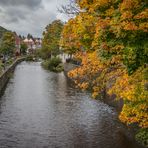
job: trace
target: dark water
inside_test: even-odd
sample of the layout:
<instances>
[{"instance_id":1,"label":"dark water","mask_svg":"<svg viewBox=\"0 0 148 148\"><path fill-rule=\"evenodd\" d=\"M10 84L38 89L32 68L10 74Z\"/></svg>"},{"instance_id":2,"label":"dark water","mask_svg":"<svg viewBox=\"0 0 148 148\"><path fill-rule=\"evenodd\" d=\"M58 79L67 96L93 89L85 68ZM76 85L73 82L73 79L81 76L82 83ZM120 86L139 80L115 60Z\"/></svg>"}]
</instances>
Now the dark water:
<instances>
[{"instance_id":1,"label":"dark water","mask_svg":"<svg viewBox=\"0 0 148 148\"><path fill-rule=\"evenodd\" d=\"M125 137L128 133L127 129L117 120L117 114L114 109L103 103L90 98L89 94L80 92L72 87L67 80L63 74L57 74L45 71L41 67L39 63L30 63L22 62L16 69L14 75L11 79L4 94L0 100L0 148L138 148L130 138Z\"/></svg>"}]
</instances>

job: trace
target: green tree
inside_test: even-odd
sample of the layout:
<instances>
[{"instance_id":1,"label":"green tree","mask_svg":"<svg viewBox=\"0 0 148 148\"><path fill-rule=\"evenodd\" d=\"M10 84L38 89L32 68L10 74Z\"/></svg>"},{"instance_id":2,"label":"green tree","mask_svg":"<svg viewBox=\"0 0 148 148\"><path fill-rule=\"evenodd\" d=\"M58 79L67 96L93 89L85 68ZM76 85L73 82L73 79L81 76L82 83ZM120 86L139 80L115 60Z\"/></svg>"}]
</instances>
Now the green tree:
<instances>
[{"instance_id":1,"label":"green tree","mask_svg":"<svg viewBox=\"0 0 148 148\"><path fill-rule=\"evenodd\" d=\"M42 51L42 52L46 53L44 54L44 58L48 58L52 55L55 56L59 54L60 52L59 46L59 42L61 37L61 33L63 29L63 24L60 20L56 20L54 21L50 24L46 26L44 33L43 31L43 36Z\"/></svg>"},{"instance_id":2,"label":"green tree","mask_svg":"<svg viewBox=\"0 0 148 148\"><path fill-rule=\"evenodd\" d=\"M28 39L33 39L33 36L29 33L27 36Z\"/></svg>"},{"instance_id":3,"label":"green tree","mask_svg":"<svg viewBox=\"0 0 148 148\"><path fill-rule=\"evenodd\" d=\"M8 30L0 26L0 42L2 38L4 33L7 32L8 32Z\"/></svg>"},{"instance_id":4,"label":"green tree","mask_svg":"<svg viewBox=\"0 0 148 148\"><path fill-rule=\"evenodd\" d=\"M14 51L15 45L15 40L14 33L10 32L6 32L3 36L1 45L1 49L0 52L5 55L12 55Z\"/></svg>"},{"instance_id":5,"label":"green tree","mask_svg":"<svg viewBox=\"0 0 148 148\"><path fill-rule=\"evenodd\" d=\"M22 43L21 46L21 52L22 54L26 54L27 49L27 45L24 43Z\"/></svg>"}]
</instances>

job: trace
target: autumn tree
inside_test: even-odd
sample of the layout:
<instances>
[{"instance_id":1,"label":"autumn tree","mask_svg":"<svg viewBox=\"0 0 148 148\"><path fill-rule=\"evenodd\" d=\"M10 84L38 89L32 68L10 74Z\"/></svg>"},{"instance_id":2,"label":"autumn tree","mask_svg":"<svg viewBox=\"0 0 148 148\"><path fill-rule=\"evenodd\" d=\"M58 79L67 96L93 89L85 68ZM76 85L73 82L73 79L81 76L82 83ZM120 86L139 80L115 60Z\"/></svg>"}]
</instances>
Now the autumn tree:
<instances>
[{"instance_id":1,"label":"autumn tree","mask_svg":"<svg viewBox=\"0 0 148 148\"><path fill-rule=\"evenodd\" d=\"M91 15L91 16L86 13L82 13L80 14L74 18L69 20L67 24L64 25L64 29L63 29L61 38L60 43L60 45L64 51L65 52L71 54L73 54L79 51L83 52L86 51L91 51L92 49L92 43L94 38L95 30L95 24L96 18Z\"/></svg>"},{"instance_id":2,"label":"autumn tree","mask_svg":"<svg viewBox=\"0 0 148 148\"><path fill-rule=\"evenodd\" d=\"M77 53L82 60L81 66L69 72L69 76L73 78L78 87L83 89L87 89L92 90L92 94L94 98L98 96L104 88L107 94L116 94L117 98L124 100L124 105L121 113L119 117L121 120L129 125L135 123L144 129L148 129L148 117L147 113L148 107L148 102L147 98L148 94L148 90L147 86L148 82L147 76L148 54L148 46L147 42L148 30L148 25L147 21L148 15L148 8L147 10L148 2L145 0L126 0L122 1L118 0L76 0L77 3L81 11L76 17L71 20L65 25L63 30L61 44L66 51L73 51L73 49L76 49L74 53ZM86 51L84 56L81 51Z\"/></svg>"}]
</instances>

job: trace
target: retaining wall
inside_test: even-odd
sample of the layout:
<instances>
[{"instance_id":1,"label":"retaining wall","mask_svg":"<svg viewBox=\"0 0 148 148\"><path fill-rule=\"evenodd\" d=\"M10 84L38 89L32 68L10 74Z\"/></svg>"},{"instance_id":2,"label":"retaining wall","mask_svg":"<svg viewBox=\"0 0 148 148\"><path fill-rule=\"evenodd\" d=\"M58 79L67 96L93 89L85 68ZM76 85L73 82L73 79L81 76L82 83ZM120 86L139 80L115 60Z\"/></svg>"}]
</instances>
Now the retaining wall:
<instances>
[{"instance_id":1,"label":"retaining wall","mask_svg":"<svg viewBox=\"0 0 148 148\"><path fill-rule=\"evenodd\" d=\"M15 69L16 65L25 60L25 58L19 58L21 59L17 59L14 63L13 61L13 64L8 67L2 75L0 75L0 94L1 94L5 87L8 82L8 81Z\"/></svg>"},{"instance_id":2,"label":"retaining wall","mask_svg":"<svg viewBox=\"0 0 148 148\"><path fill-rule=\"evenodd\" d=\"M123 104L123 100L122 99L118 100L116 99L116 95L111 95L111 96L106 93L106 90L104 90L104 92L103 90L101 94L102 96L100 99L105 103L116 108L116 110L120 112L122 110ZM67 74L69 71L78 67L77 65L69 63L64 63L64 73L68 78Z\"/></svg>"}]
</instances>

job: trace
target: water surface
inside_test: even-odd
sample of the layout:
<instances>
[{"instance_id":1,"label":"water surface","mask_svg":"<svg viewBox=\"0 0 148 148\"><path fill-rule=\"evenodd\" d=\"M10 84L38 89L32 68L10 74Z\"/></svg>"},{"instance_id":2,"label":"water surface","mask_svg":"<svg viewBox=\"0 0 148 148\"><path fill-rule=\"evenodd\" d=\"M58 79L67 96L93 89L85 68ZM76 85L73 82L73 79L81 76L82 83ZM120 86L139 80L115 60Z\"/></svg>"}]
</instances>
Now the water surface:
<instances>
[{"instance_id":1,"label":"water surface","mask_svg":"<svg viewBox=\"0 0 148 148\"><path fill-rule=\"evenodd\" d=\"M13 76L10 80L8 84L4 94L0 100L0 148L140 148L129 138L127 138L128 132L124 125L121 124L118 120L116 111L111 107L99 101L91 99L90 95L85 92L81 92L75 89L69 82L63 74L64 73L57 74L43 70L39 63L31 63L23 62L17 66Z\"/></svg>"}]
</instances>

